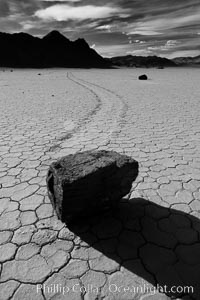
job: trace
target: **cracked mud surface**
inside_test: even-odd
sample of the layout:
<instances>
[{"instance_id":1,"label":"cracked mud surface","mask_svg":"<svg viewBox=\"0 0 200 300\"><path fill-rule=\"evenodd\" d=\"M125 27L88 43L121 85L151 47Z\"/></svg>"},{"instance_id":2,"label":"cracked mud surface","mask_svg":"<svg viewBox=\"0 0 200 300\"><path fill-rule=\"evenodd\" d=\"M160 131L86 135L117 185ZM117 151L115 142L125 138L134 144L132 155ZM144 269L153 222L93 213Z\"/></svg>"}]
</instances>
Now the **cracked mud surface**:
<instances>
[{"instance_id":1,"label":"cracked mud surface","mask_svg":"<svg viewBox=\"0 0 200 300\"><path fill-rule=\"evenodd\" d=\"M200 109L199 94L198 69L166 69L164 70L148 70L149 81L141 82L136 79L143 70L41 70L41 76L37 76L38 70L6 72L0 72L0 239L0 300L19 299L54 300L58 299L91 300L99 299L110 300L133 300L200 299L200 124L199 113ZM54 213L46 192L46 173L51 162L61 156L90 149L100 149L112 150L129 155L136 159L140 165L139 176L133 184L131 193L121 201L119 210L92 218L83 224L68 227L58 220ZM160 290L160 294L150 295L150 290L154 286L167 287L167 291ZM63 287L68 287L63 296ZM186 288L193 286L193 292Z\"/></svg>"}]
</instances>

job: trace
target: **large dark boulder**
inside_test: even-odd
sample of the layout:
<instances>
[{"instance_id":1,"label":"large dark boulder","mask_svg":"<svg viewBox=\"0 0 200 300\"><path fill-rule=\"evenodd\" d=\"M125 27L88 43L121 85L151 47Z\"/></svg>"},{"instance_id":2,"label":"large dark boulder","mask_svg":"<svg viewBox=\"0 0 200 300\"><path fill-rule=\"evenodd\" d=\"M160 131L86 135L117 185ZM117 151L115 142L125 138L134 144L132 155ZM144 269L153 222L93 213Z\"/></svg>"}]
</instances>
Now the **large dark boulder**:
<instances>
[{"instance_id":1,"label":"large dark boulder","mask_svg":"<svg viewBox=\"0 0 200 300\"><path fill-rule=\"evenodd\" d=\"M147 80L148 78L146 74L142 74L144 75L141 75L137 78L140 80Z\"/></svg>"},{"instance_id":2,"label":"large dark boulder","mask_svg":"<svg viewBox=\"0 0 200 300\"><path fill-rule=\"evenodd\" d=\"M121 198L129 193L133 182L136 178L138 174L138 162L131 158L132 157L125 156L113 151L87 151L84 152L66 156L51 164L47 176L47 187L49 197L59 219L66 222L77 219L81 217L89 216L106 208L116 206Z\"/></svg>"}]
</instances>

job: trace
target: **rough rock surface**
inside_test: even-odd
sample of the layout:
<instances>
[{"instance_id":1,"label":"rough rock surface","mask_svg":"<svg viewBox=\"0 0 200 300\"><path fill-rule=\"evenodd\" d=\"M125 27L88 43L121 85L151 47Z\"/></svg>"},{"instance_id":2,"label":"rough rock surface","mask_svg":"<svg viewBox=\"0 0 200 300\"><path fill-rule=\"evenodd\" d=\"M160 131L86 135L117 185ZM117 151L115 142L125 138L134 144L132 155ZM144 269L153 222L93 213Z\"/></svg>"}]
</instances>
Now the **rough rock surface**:
<instances>
[{"instance_id":1,"label":"rough rock surface","mask_svg":"<svg viewBox=\"0 0 200 300\"><path fill-rule=\"evenodd\" d=\"M63 221L68 221L78 216L85 216L90 214L108 206L115 206L121 198L130 192L132 185L138 174L138 163L130 157L118 153L114 151L103 151L87 151L66 156L51 164L47 176L47 185L49 197L54 207L59 218Z\"/></svg>"}]
</instances>

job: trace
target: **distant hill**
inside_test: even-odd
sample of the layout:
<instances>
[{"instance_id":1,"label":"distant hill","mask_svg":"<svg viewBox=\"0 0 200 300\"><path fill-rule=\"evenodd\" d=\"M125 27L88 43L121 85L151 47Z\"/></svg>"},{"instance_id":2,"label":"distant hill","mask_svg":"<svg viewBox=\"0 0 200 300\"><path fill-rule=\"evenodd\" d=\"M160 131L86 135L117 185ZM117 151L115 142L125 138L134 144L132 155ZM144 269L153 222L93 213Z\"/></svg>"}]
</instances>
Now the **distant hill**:
<instances>
[{"instance_id":1,"label":"distant hill","mask_svg":"<svg viewBox=\"0 0 200 300\"><path fill-rule=\"evenodd\" d=\"M34 37L26 33L17 33L13 34L3 33L0 32L0 67L36 68L57 67L70 67L87 68L94 67L101 68L108 67L109 63L103 58L93 49L92 50L84 39L79 39L73 42L68 39L57 31L53 31L42 38Z\"/></svg>"},{"instance_id":2,"label":"distant hill","mask_svg":"<svg viewBox=\"0 0 200 300\"><path fill-rule=\"evenodd\" d=\"M159 57L155 56L150 56L146 57L142 56L136 56L129 55L125 56L114 57L107 59L111 64L116 66L133 67L155 67L159 68L168 67L175 67L176 65L176 63L166 58Z\"/></svg>"},{"instance_id":3,"label":"distant hill","mask_svg":"<svg viewBox=\"0 0 200 300\"><path fill-rule=\"evenodd\" d=\"M200 56L195 56L197 57L178 57L173 59L173 63L174 62L179 66L184 66L189 65L187 66L192 65L190 66L199 65L200 67Z\"/></svg>"}]
</instances>

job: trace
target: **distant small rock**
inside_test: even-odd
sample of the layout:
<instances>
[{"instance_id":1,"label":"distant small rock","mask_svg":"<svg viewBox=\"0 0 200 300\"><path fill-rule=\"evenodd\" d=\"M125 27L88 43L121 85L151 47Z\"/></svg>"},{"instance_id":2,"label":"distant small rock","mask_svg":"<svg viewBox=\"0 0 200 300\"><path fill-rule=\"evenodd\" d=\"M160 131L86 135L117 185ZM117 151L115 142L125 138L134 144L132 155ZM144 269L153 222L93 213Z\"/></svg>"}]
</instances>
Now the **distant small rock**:
<instances>
[{"instance_id":1,"label":"distant small rock","mask_svg":"<svg viewBox=\"0 0 200 300\"><path fill-rule=\"evenodd\" d=\"M141 75L137 78L140 80L147 80L148 78L146 74L142 74L144 75Z\"/></svg>"},{"instance_id":2,"label":"distant small rock","mask_svg":"<svg viewBox=\"0 0 200 300\"><path fill-rule=\"evenodd\" d=\"M39 77L41 74L42 73L38 73Z\"/></svg>"},{"instance_id":3,"label":"distant small rock","mask_svg":"<svg viewBox=\"0 0 200 300\"><path fill-rule=\"evenodd\" d=\"M97 213L107 208L116 206L122 197L126 195L130 192L132 185L138 174L138 162L132 158L113 151L86 151L84 152L66 156L51 164L47 176L47 187L49 197L59 219L66 222L79 220L80 217L92 216L95 212Z\"/></svg>"}]
</instances>

